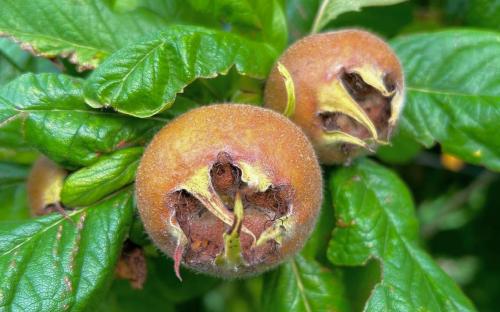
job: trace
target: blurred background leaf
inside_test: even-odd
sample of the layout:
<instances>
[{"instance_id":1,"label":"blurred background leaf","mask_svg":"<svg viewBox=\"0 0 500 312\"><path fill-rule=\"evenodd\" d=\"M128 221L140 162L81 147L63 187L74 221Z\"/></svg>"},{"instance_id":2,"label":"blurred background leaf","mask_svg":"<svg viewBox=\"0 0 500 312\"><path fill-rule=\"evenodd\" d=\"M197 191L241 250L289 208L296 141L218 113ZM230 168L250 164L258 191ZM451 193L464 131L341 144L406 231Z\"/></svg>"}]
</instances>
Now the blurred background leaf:
<instances>
[{"instance_id":1,"label":"blurred background leaf","mask_svg":"<svg viewBox=\"0 0 500 312\"><path fill-rule=\"evenodd\" d=\"M277 0L189 0L188 2L195 11L202 12L225 24L231 25L230 30L246 35L254 40L265 42L275 47L278 51L283 49L287 42L287 27L284 13L280 5Z\"/></svg>"},{"instance_id":2,"label":"blurred background leaf","mask_svg":"<svg viewBox=\"0 0 500 312\"><path fill-rule=\"evenodd\" d=\"M0 38L0 86L12 80L23 73L30 72L36 73L45 72L57 72L58 70L53 63L46 59L34 56L27 52L22 50L18 44L7 38Z\"/></svg>"},{"instance_id":3,"label":"blurred background leaf","mask_svg":"<svg viewBox=\"0 0 500 312\"><path fill-rule=\"evenodd\" d=\"M316 33L320 31L331 21L335 19L340 15L347 12L356 11L360 11L362 7L371 6L382 6L396 4L407 0L322 0L319 8L317 12L312 26L311 33Z\"/></svg>"},{"instance_id":4,"label":"blurred background leaf","mask_svg":"<svg viewBox=\"0 0 500 312\"><path fill-rule=\"evenodd\" d=\"M153 252L148 255L147 262L147 268L148 270L146 282L142 289L136 289L132 288L129 282L124 280L115 279L106 297L106 299L99 307L99 311L176 311L175 305L180 306L184 304L189 304L189 301L198 298L221 283L221 281L217 279L193 273L187 270L183 271L183 280L181 283L177 278L173 270L173 263L165 258L164 256L160 256Z\"/></svg>"},{"instance_id":5,"label":"blurred background leaf","mask_svg":"<svg viewBox=\"0 0 500 312\"><path fill-rule=\"evenodd\" d=\"M29 172L28 166L9 163L4 163L0 162L0 221L7 220L21 220L26 219L30 216L28 207L26 186L25 182Z\"/></svg>"}]
</instances>

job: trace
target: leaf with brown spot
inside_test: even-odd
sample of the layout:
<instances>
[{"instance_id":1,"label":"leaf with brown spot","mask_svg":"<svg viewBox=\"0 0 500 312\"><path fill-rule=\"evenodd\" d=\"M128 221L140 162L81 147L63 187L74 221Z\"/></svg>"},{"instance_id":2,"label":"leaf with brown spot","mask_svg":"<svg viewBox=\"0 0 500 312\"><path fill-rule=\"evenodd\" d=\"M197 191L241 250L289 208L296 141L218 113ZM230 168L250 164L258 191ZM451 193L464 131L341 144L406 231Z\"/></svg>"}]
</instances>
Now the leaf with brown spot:
<instances>
[{"instance_id":1,"label":"leaf with brown spot","mask_svg":"<svg viewBox=\"0 0 500 312\"><path fill-rule=\"evenodd\" d=\"M411 196L407 187L392 171L366 159L357 161L353 166L335 171L330 181L330 187L335 205L335 218L346 224L356 223L352 226L334 228L326 255L334 265L359 266L364 265L371 259L379 260L382 267L382 279L373 290L363 311L475 311L473 305L454 282L432 259L418 243L419 239L418 225Z\"/></svg>"},{"instance_id":2,"label":"leaf with brown spot","mask_svg":"<svg viewBox=\"0 0 500 312\"><path fill-rule=\"evenodd\" d=\"M126 141L128 146L135 146L145 144L156 130L165 123L165 119L158 117L142 120L121 115L106 111L92 109L84 103L80 80L66 75L48 74L26 74L0 88L0 137L6 132L14 132L31 146L35 148L52 160L66 167L73 168L83 166L88 166L96 162L100 156L112 153L120 142ZM78 205L87 205L88 203Z\"/></svg>"},{"instance_id":3,"label":"leaf with brown spot","mask_svg":"<svg viewBox=\"0 0 500 312\"><path fill-rule=\"evenodd\" d=\"M167 24L160 16L150 11L136 9L129 12L121 13L115 12L104 0L59 1L43 0L32 1L28 0L0 0L0 33L11 36L21 43L23 48L33 53L47 57L52 57L60 55L67 57L72 62L79 65L82 70L96 67L99 62L116 49L127 45L145 35L158 30Z\"/></svg>"},{"instance_id":4,"label":"leaf with brown spot","mask_svg":"<svg viewBox=\"0 0 500 312\"><path fill-rule=\"evenodd\" d=\"M73 223L60 214L55 213L39 218L16 222L0 222L0 277L0 310L10 310L14 308L24 311L47 311L80 310L87 306L100 300L109 281L113 276L116 262L132 219L132 196L130 190L117 194L94 205L66 213ZM33 285L43 285L43 287L33 287Z\"/></svg>"}]
</instances>

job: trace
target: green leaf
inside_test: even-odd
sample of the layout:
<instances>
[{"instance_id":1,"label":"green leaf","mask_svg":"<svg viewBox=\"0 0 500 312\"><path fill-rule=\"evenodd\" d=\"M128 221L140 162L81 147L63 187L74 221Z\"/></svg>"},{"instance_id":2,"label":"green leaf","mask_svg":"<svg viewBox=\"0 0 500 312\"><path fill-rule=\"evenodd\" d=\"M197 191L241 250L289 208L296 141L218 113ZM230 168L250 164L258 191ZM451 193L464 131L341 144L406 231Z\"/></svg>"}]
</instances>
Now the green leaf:
<instances>
[{"instance_id":1,"label":"green leaf","mask_svg":"<svg viewBox=\"0 0 500 312\"><path fill-rule=\"evenodd\" d=\"M184 270L182 276L183 280L181 283L176 276L173 267L173 262L171 259L167 259L163 256L157 257L148 257L148 279L146 282L146 288L155 289L165 297L168 301L176 303L184 302L200 296L205 293L214 288L222 281L216 278L198 274L188 270Z\"/></svg>"},{"instance_id":2,"label":"green leaf","mask_svg":"<svg viewBox=\"0 0 500 312\"><path fill-rule=\"evenodd\" d=\"M124 48L114 54L101 65L89 78L85 86L85 95L88 103L94 107L112 107L120 112L140 117L145 117L153 115L168 107L175 100L176 94L180 92L196 78L206 78L227 73L233 65L240 74L258 78L265 78L272 65L277 52L267 44L254 42L234 34L199 27L183 26L173 26L167 30L159 33L152 39Z\"/></svg>"},{"instance_id":3,"label":"green leaf","mask_svg":"<svg viewBox=\"0 0 500 312\"><path fill-rule=\"evenodd\" d=\"M2 199L0 202L0 221L9 220L19 220L28 219L30 216L30 211L28 206L27 197L28 199L25 181L12 184L4 185L0 185L0 198Z\"/></svg>"},{"instance_id":4,"label":"green leaf","mask_svg":"<svg viewBox=\"0 0 500 312\"><path fill-rule=\"evenodd\" d=\"M153 12L161 17L166 22L170 24L175 23L181 24L200 25L214 27L220 27L220 22L210 18L208 16L195 11L193 9L190 5L187 5L185 0L167 0L169 1L161 0L102 0L108 3L112 7L114 11L122 13L143 10Z\"/></svg>"},{"instance_id":5,"label":"green leaf","mask_svg":"<svg viewBox=\"0 0 500 312\"><path fill-rule=\"evenodd\" d=\"M344 13L334 19L323 26L322 29L336 29L357 27L374 32L384 37L392 37L399 33L401 29L413 20L413 4L409 2L402 2L399 4L388 6L376 6L363 8L361 12L352 11ZM321 0L288 0L286 9L291 43L304 36L309 34L316 14L321 4ZM391 18L381 18L381 16L391 16Z\"/></svg>"},{"instance_id":6,"label":"green leaf","mask_svg":"<svg viewBox=\"0 0 500 312\"><path fill-rule=\"evenodd\" d=\"M97 311L107 312L138 311L146 311L151 312L158 311L174 311L174 304L185 302L200 296L216 287L222 280L206 276L187 271L183 272L183 280L181 283L175 275L172 262L163 256L150 256L146 257L147 263L147 277L143 289L133 289L130 285L129 281L115 279L111 288L105 299L98 307Z\"/></svg>"},{"instance_id":7,"label":"green leaf","mask_svg":"<svg viewBox=\"0 0 500 312\"><path fill-rule=\"evenodd\" d=\"M14 121L18 126L17 131L22 134L28 143L53 160L66 166L72 167L85 166L94 163L101 155L110 153L126 146L143 145L159 127L163 125L165 120L159 118L144 120L132 118L101 110L95 110L87 106L84 102L81 87L81 82L64 75L46 74L33 75L27 73L0 89L0 131Z\"/></svg>"},{"instance_id":8,"label":"green leaf","mask_svg":"<svg viewBox=\"0 0 500 312\"><path fill-rule=\"evenodd\" d=\"M466 15L466 21L468 25L483 27L492 29L500 31L500 23L498 22L500 19L500 0L470 0L467 2Z\"/></svg>"},{"instance_id":9,"label":"green leaf","mask_svg":"<svg viewBox=\"0 0 500 312\"><path fill-rule=\"evenodd\" d=\"M407 84L407 101L399 126L417 141L427 147L431 147L436 142L440 143L445 151L473 164L481 164L493 170L500 170L500 137L495 135L498 131L498 120L500 120L500 74L500 34L486 31L456 29L441 32L413 35L396 39L392 43L405 68Z\"/></svg>"},{"instance_id":10,"label":"green leaf","mask_svg":"<svg viewBox=\"0 0 500 312\"><path fill-rule=\"evenodd\" d=\"M446 231L458 229L477 217L478 213L485 207L485 203L490 186L498 177L497 175L488 171L484 170L484 172L478 175L467 187L457 190L456 187L444 188L443 186L442 194L437 197L422 201L417 210L421 225L421 233L424 238L428 239L440 231Z\"/></svg>"},{"instance_id":11,"label":"green leaf","mask_svg":"<svg viewBox=\"0 0 500 312\"><path fill-rule=\"evenodd\" d=\"M397 133L392 137L390 141L390 145L380 146L377 151L377 157L385 162L397 164L403 164L408 163L416 157L420 152L422 148L420 144L415 141L412 136L399 129Z\"/></svg>"},{"instance_id":12,"label":"green leaf","mask_svg":"<svg viewBox=\"0 0 500 312\"><path fill-rule=\"evenodd\" d=\"M326 254L325 250L331 237L331 233L333 229L334 224L332 221L334 217L332 206L332 201L330 192L325 189L323 192L323 201L319 217L317 223L315 224L313 232L301 252L305 257L322 261L326 260Z\"/></svg>"},{"instance_id":13,"label":"green leaf","mask_svg":"<svg viewBox=\"0 0 500 312\"><path fill-rule=\"evenodd\" d=\"M23 134L20 130L23 126L23 120L20 118L6 122L0 122L0 161L13 162L21 164L32 164L38 156L38 153L24 140ZM0 113L3 109L0 105Z\"/></svg>"},{"instance_id":14,"label":"green leaf","mask_svg":"<svg viewBox=\"0 0 500 312\"><path fill-rule=\"evenodd\" d=\"M30 214L27 201L27 195L25 181L29 171L29 167L8 163L0 163L0 220L20 220L29 218Z\"/></svg>"},{"instance_id":15,"label":"green leaf","mask_svg":"<svg viewBox=\"0 0 500 312\"><path fill-rule=\"evenodd\" d=\"M101 157L97 162L90 166L81 169L73 173L66 178L61 193L61 200L66 206L73 207L89 205L111 193L134 181L135 175L143 150L142 146L120 150L109 155Z\"/></svg>"},{"instance_id":16,"label":"green leaf","mask_svg":"<svg viewBox=\"0 0 500 312\"><path fill-rule=\"evenodd\" d=\"M30 148L11 148L0 146L0 161L4 161L13 163L24 164L31 164L36 160L39 155L34 149Z\"/></svg>"},{"instance_id":17,"label":"green leaf","mask_svg":"<svg viewBox=\"0 0 500 312\"><path fill-rule=\"evenodd\" d=\"M138 10L121 14L112 10L106 2L102 0L57 1L44 0L0 0L0 32L13 37L17 40L23 42L24 47L32 50L38 54L48 57L59 55L69 56L72 62L78 64L83 68L93 68L112 51L127 45L145 35L158 30L167 25L162 19L151 11Z\"/></svg>"},{"instance_id":18,"label":"green leaf","mask_svg":"<svg viewBox=\"0 0 500 312\"><path fill-rule=\"evenodd\" d=\"M263 306L263 311L350 311L341 277L338 270L334 271L319 262L324 257L326 246L330 237L333 224L333 211L331 207L332 203L329 194L325 194L325 198L319 219L311 236L302 251L291 260L271 272L266 274L264 279Z\"/></svg>"},{"instance_id":19,"label":"green leaf","mask_svg":"<svg viewBox=\"0 0 500 312\"><path fill-rule=\"evenodd\" d=\"M56 72L57 70L55 66L50 61L40 58L35 57L24 51L14 42L6 38L0 38L0 86L12 80L21 74L27 72L32 72L36 73L45 72Z\"/></svg>"},{"instance_id":20,"label":"green leaf","mask_svg":"<svg viewBox=\"0 0 500 312\"><path fill-rule=\"evenodd\" d=\"M17 183L25 180L28 174L29 169L25 166L7 163L0 163L0 184L1 186L14 183Z\"/></svg>"},{"instance_id":21,"label":"green leaf","mask_svg":"<svg viewBox=\"0 0 500 312\"><path fill-rule=\"evenodd\" d=\"M148 284L145 285L144 289L134 289L130 286L130 282L125 280L114 280L111 288L105 299L98 308L96 312L135 312L139 311L158 312L172 312L176 311L173 303L168 300L162 290L148 287ZM149 282L149 276L146 282L147 283Z\"/></svg>"},{"instance_id":22,"label":"green leaf","mask_svg":"<svg viewBox=\"0 0 500 312\"><path fill-rule=\"evenodd\" d=\"M410 193L402 181L391 171L367 159L356 162L352 167L339 169L332 177L330 185L334 200L337 225L328 249L328 257L335 265L362 265L373 257L382 263L383 275L381 283L377 285L365 307L365 311L473 311L474 307L453 282L418 245L418 226Z\"/></svg>"},{"instance_id":23,"label":"green leaf","mask_svg":"<svg viewBox=\"0 0 500 312\"><path fill-rule=\"evenodd\" d=\"M310 33L313 21L316 14L320 6L320 0L287 0L286 3L286 12L288 24L289 31L290 35L289 38L290 44L294 42L298 39Z\"/></svg>"},{"instance_id":24,"label":"green leaf","mask_svg":"<svg viewBox=\"0 0 500 312\"><path fill-rule=\"evenodd\" d=\"M17 222L0 222L0 277L0 308L8 310L14 309L25 311L60 311L64 310L81 311L88 305L98 301L103 295L103 289L109 282L114 273L114 266L132 218L132 196L130 192L122 192L94 206L67 213L72 222L59 214L53 214L40 218Z\"/></svg>"},{"instance_id":25,"label":"green leaf","mask_svg":"<svg viewBox=\"0 0 500 312\"><path fill-rule=\"evenodd\" d=\"M348 305L345 300L343 289L338 272L334 272L315 261L306 257L300 253L277 269L266 275L264 282L264 286L262 311L304 311L308 312L317 311L348 311Z\"/></svg>"},{"instance_id":26,"label":"green leaf","mask_svg":"<svg viewBox=\"0 0 500 312\"><path fill-rule=\"evenodd\" d=\"M8 120L7 119L10 115L11 110L2 103L6 100L0 95L0 100L2 104L0 107L0 146L4 148L10 148L14 149L27 147L27 143L24 138L20 130L23 126L22 121L20 118ZM7 110L8 113L3 117L2 117ZM2 90L1 86L0 90Z\"/></svg>"},{"instance_id":27,"label":"green leaf","mask_svg":"<svg viewBox=\"0 0 500 312\"><path fill-rule=\"evenodd\" d=\"M237 30L238 33L247 34L253 37L257 40L266 42L273 46L278 50L282 50L286 45L287 39L287 27L284 13L280 5L277 0L189 0L190 5L196 10L211 15L216 19L221 19L226 22L232 23L233 26L244 26ZM248 28L254 31L249 33Z\"/></svg>"},{"instance_id":28,"label":"green leaf","mask_svg":"<svg viewBox=\"0 0 500 312\"><path fill-rule=\"evenodd\" d=\"M183 90L182 96L178 94L174 104L169 109L162 112L162 116L169 113L173 110L177 110L179 104L179 99L184 97L196 102L198 106L206 104L226 102L237 103L243 103L257 105L262 105L263 92L265 81L261 79L252 78L248 76L240 75L233 66L227 74L218 76L214 78L203 78L197 79Z\"/></svg>"},{"instance_id":29,"label":"green leaf","mask_svg":"<svg viewBox=\"0 0 500 312\"><path fill-rule=\"evenodd\" d=\"M177 96L177 97L173 106L169 109L161 113L161 116L166 118L169 119L173 119L185 113L190 110L200 107L200 104L182 96Z\"/></svg>"},{"instance_id":30,"label":"green leaf","mask_svg":"<svg viewBox=\"0 0 500 312\"><path fill-rule=\"evenodd\" d=\"M323 0L319 9L316 15L312 28L311 32L316 33L318 32L331 21L343 13L353 11L360 11L362 7L373 6L382 6L396 4L407 0Z\"/></svg>"},{"instance_id":31,"label":"green leaf","mask_svg":"<svg viewBox=\"0 0 500 312\"><path fill-rule=\"evenodd\" d=\"M395 36L406 30L408 25L415 20L414 14L415 4L410 1L404 1L397 4L385 6L376 6L364 7L360 12L354 11L347 12L342 14L332 21L327 24L323 29L333 29L333 30L345 28L361 28L379 35L383 38L390 38ZM386 16L390 16L392 18L383 18Z\"/></svg>"}]
</instances>

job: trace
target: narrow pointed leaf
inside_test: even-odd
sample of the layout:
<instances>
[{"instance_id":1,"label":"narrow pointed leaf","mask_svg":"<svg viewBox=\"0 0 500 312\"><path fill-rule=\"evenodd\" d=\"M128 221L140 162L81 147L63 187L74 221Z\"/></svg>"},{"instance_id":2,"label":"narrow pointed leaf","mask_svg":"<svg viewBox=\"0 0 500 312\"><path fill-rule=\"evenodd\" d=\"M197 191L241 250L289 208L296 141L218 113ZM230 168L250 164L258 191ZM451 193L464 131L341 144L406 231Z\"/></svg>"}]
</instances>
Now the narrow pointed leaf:
<instances>
[{"instance_id":1,"label":"narrow pointed leaf","mask_svg":"<svg viewBox=\"0 0 500 312\"><path fill-rule=\"evenodd\" d=\"M61 193L61 199L64 204L71 207L89 205L109 194L133 182L138 164L143 151L143 147L135 147L121 150L109 155L101 157L95 164L81 169L73 173L66 178Z\"/></svg>"},{"instance_id":2,"label":"narrow pointed leaf","mask_svg":"<svg viewBox=\"0 0 500 312\"><path fill-rule=\"evenodd\" d=\"M48 60L42 58L36 57L25 51L23 51L19 45L7 38L0 38L0 86L12 80L23 73L30 72L36 73L47 72L57 72L56 67Z\"/></svg>"}]
</instances>

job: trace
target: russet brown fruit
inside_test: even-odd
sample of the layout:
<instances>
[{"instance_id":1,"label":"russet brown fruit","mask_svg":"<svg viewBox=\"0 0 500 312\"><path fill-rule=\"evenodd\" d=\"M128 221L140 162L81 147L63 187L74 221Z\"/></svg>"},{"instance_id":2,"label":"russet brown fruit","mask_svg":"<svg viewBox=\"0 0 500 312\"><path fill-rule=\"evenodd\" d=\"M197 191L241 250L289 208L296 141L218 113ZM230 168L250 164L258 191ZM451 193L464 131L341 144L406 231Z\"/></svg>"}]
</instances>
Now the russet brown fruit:
<instances>
[{"instance_id":1,"label":"russet brown fruit","mask_svg":"<svg viewBox=\"0 0 500 312\"><path fill-rule=\"evenodd\" d=\"M278 68L278 63L285 67L292 79L295 91L296 107L290 118L304 130L311 140L322 163L329 164L336 164L348 162L354 157L374 150L381 144L388 144L402 109L404 96L404 81L402 68L396 55L383 40L365 31L351 29L312 35L301 39L285 51L272 71L266 84L265 95L265 106L279 112L286 110L288 96L283 77Z\"/></svg>"},{"instance_id":2,"label":"russet brown fruit","mask_svg":"<svg viewBox=\"0 0 500 312\"><path fill-rule=\"evenodd\" d=\"M179 264L197 271L226 278L243 277L262 272L278 264L298 251L307 239L313 227L320 208L322 197L322 175L312 146L300 129L285 117L270 110L247 105L233 104L220 104L202 107L186 113L171 122L158 132L147 148L140 163L136 180L136 194L138 209L146 230L158 248L174 259L176 272L179 276Z\"/></svg>"}]
</instances>

